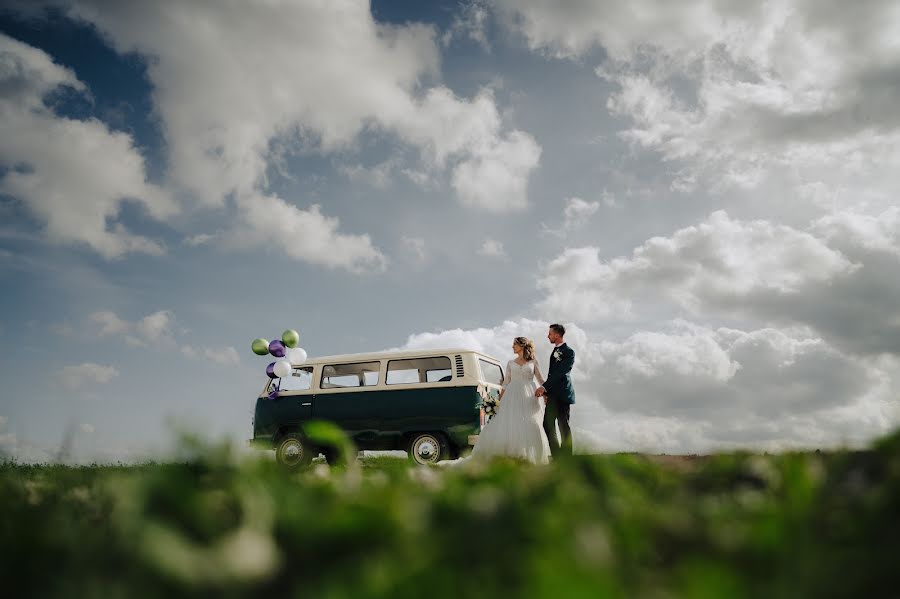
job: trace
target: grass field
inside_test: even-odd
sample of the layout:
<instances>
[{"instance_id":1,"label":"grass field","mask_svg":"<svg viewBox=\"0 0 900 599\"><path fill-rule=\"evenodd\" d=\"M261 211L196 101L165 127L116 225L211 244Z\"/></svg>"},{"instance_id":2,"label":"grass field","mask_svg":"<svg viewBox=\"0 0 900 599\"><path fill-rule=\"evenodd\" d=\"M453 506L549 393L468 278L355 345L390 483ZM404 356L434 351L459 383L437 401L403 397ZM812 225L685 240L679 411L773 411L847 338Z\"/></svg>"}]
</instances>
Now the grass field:
<instances>
[{"instance_id":1,"label":"grass field","mask_svg":"<svg viewBox=\"0 0 900 599\"><path fill-rule=\"evenodd\" d=\"M8 597L168 597L172 596L323 597L785 597L900 597L900 433L865 451L768 455L734 453L687 460L629 455L582 456L544 468L503 461L479 469L473 463L418 469L397 458L370 458L339 468L320 464L298 473L285 473L267 459L238 460L225 446L187 445L180 463L83 467L0 464L0 579Z\"/></svg>"}]
</instances>

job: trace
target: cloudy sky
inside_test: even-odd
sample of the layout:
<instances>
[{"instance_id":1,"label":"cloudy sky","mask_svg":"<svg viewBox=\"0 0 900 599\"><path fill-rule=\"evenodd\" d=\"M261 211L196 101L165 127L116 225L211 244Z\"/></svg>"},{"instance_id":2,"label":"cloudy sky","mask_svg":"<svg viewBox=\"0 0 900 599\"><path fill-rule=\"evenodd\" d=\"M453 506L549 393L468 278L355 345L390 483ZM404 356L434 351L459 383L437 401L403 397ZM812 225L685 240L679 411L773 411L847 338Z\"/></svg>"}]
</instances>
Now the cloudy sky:
<instances>
[{"instance_id":1,"label":"cloudy sky","mask_svg":"<svg viewBox=\"0 0 900 599\"><path fill-rule=\"evenodd\" d=\"M469 346L508 360L510 338L522 334L535 338L545 363L547 323L564 321L577 354L574 424L581 449L695 452L737 446L769 449L862 444L900 425L900 178L900 8L895 1L775 0L770 2L522 0L420 2L267 0L118 2L111 0L7 2L0 9L0 343L0 452L23 459L130 460L165 453L178 427L247 439L254 400L264 382L265 360L250 353L249 341L296 327L309 354L351 353L401 347Z\"/></svg>"}]
</instances>

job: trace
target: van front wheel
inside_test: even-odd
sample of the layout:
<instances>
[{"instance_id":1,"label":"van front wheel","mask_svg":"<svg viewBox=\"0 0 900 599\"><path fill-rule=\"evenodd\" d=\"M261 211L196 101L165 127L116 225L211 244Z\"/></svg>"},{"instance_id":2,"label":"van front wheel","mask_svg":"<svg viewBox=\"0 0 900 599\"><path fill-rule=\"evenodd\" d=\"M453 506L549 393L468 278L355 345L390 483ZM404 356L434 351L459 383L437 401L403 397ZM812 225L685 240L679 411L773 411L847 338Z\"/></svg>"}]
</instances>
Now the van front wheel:
<instances>
[{"instance_id":1,"label":"van front wheel","mask_svg":"<svg viewBox=\"0 0 900 599\"><path fill-rule=\"evenodd\" d=\"M410 460L414 463L420 465L427 465L434 464L443 459L447 459L449 452L448 444L444 436L438 433L418 433L411 438L408 448Z\"/></svg>"},{"instance_id":2,"label":"van front wheel","mask_svg":"<svg viewBox=\"0 0 900 599\"><path fill-rule=\"evenodd\" d=\"M296 469L304 465L309 464L312 458L311 448L298 434L290 433L280 439L276 447L276 460L278 464L290 470Z\"/></svg>"}]
</instances>

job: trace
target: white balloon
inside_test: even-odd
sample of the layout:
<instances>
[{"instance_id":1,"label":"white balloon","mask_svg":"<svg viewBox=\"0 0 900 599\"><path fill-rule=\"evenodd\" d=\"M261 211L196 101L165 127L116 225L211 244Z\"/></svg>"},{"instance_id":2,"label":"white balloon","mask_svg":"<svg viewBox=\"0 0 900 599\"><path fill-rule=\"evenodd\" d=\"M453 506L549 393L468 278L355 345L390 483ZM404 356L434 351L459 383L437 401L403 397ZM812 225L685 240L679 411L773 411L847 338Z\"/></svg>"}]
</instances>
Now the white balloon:
<instances>
[{"instance_id":1,"label":"white balloon","mask_svg":"<svg viewBox=\"0 0 900 599\"><path fill-rule=\"evenodd\" d=\"M302 348L299 347L295 348L290 348L289 350L288 357L292 364L301 364L305 362L308 357L307 352Z\"/></svg>"},{"instance_id":2,"label":"white balloon","mask_svg":"<svg viewBox=\"0 0 900 599\"><path fill-rule=\"evenodd\" d=\"M276 362L273 369L276 376L280 378L284 378L290 376L292 371L291 363L286 360L282 360Z\"/></svg>"}]
</instances>

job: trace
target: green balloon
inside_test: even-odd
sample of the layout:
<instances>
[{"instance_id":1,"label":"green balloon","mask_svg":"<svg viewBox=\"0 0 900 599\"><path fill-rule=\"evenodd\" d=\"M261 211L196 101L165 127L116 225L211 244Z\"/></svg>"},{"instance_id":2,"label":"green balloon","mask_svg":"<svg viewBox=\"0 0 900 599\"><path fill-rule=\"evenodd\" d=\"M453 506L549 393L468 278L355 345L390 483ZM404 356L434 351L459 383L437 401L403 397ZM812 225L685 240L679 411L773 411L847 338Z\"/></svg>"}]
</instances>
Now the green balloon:
<instances>
[{"instance_id":1,"label":"green balloon","mask_svg":"<svg viewBox=\"0 0 900 599\"><path fill-rule=\"evenodd\" d=\"M267 355L269 352L268 348L269 342L262 338L258 338L253 340L251 347L254 353L258 355Z\"/></svg>"},{"instance_id":2,"label":"green balloon","mask_svg":"<svg viewBox=\"0 0 900 599\"><path fill-rule=\"evenodd\" d=\"M299 334L296 330L288 329L283 332L282 337L282 341L286 347L293 348L297 347L299 343Z\"/></svg>"}]
</instances>

